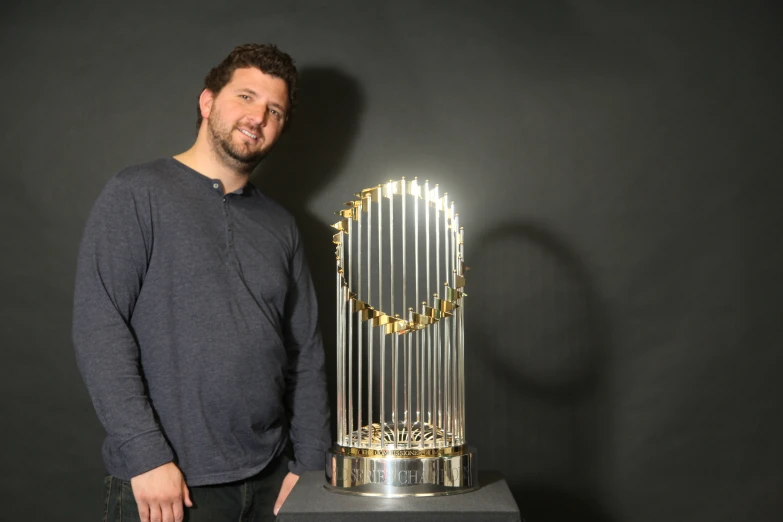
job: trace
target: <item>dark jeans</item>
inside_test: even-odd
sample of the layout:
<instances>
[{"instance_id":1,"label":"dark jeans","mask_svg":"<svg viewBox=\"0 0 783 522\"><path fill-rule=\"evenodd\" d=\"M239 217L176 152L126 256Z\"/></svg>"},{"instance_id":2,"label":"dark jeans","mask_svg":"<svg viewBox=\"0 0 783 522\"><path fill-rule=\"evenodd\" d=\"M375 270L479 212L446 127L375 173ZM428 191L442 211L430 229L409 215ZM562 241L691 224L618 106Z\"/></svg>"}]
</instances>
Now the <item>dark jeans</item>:
<instances>
[{"instance_id":1,"label":"dark jeans","mask_svg":"<svg viewBox=\"0 0 783 522\"><path fill-rule=\"evenodd\" d=\"M190 495L193 504L192 508L184 507L184 522L253 522L274 521L273 508L283 480L288 472L288 459L281 455L259 474L242 481L216 485L189 487ZM104 522L136 522L140 521L137 505L129 482L108 475L105 479L105 505Z\"/></svg>"}]
</instances>

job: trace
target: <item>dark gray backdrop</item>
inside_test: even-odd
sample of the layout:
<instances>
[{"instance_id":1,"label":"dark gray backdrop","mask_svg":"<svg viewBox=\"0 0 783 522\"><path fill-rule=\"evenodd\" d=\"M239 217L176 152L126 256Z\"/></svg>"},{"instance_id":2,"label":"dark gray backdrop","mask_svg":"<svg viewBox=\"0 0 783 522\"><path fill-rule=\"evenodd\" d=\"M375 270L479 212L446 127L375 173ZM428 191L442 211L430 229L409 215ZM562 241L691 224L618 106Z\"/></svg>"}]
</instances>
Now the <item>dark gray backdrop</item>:
<instances>
[{"instance_id":1,"label":"dark gray backdrop","mask_svg":"<svg viewBox=\"0 0 783 522\"><path fill-rule=\"evenodd\" d=\"M480 467L504 472L522 512L531 520L660 521L783 520L781 385L781 140L780 13L774 2L484 2L274 1L246 2L5 2L0 13L2 215L2 470L0 520L99 520L102 496L100 445L103 434L77 372L70 342L70 311L77 245L89 208L105 182L122 166L184 151L194 139L196 101L204 74L237 43L274 41L296 58L302 73L301 108L291 129L254 180L294 212L304 233L319 293L328 354L333 355L331 214L358 189L405 174L439 182L457 201L467 232L470 273L467 327L468 439L480 449Z\"/></svg>"}]
</instances>

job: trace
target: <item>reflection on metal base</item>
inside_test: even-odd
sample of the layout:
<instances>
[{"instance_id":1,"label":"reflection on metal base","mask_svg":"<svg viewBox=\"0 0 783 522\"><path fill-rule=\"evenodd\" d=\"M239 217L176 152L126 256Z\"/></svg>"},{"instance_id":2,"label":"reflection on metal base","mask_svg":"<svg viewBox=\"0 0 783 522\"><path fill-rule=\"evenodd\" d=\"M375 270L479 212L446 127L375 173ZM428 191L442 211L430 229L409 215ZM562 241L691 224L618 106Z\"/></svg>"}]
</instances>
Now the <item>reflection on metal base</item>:
<instances>
[{"instance_id":1,"label":"reflection on metal base","mask_svg":"<svg viewBox=\"0 0 783 522\"><path fill-rule=\"evenodd\" d=\"M393 497L414 496L431 496L463 493L478 489L476 450L469 447L447 448L439 454L425 457L419 456L359 456L346 453L338 446L328 452L326 468L327 489L335 492L369 496Z\"/></svg>"}]
</instances>

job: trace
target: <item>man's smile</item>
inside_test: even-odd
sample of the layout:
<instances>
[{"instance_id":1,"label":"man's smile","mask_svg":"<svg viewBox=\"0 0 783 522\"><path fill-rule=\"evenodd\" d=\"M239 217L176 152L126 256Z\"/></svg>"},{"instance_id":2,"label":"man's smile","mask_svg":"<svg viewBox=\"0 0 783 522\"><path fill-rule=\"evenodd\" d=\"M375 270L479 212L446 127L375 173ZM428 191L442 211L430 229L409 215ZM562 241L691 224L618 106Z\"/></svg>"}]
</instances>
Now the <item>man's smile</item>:
<instances>
[{"instance_id":1,"label":"man's smile","mask_svg":"<svg viewBox=\"0 0 783 522\"><path fill-rule=\"evenodd\" d=\"M258 136L245 129L238 129L240 132L247 136L255 141L259 140L258 139Z\"/></svg>"}]
</instances>

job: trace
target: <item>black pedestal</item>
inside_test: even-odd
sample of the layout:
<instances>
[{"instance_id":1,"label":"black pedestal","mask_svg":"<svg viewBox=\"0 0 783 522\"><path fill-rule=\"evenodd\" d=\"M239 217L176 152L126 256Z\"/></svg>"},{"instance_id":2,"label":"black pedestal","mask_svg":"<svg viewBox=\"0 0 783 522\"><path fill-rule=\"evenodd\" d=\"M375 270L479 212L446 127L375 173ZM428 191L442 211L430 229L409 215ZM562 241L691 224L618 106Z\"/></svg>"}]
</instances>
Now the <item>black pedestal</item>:
<instances>
[{"instance_id":1,"label":"black pedestal","mask_svg":"<svg viewBox=\"0 0 783 522\"><path fill-rule=\"evenodd\" d=\"M447 521L452 522L521 522L520 513L503 477L497 472L479 472L480 489L473 492L446 496L387 498L354 496L329 492L324 488L325 480L323 471L303 473L278 515L279 522L398 522L402 520L409 522Z\"/></svg>"}]
</instances>

